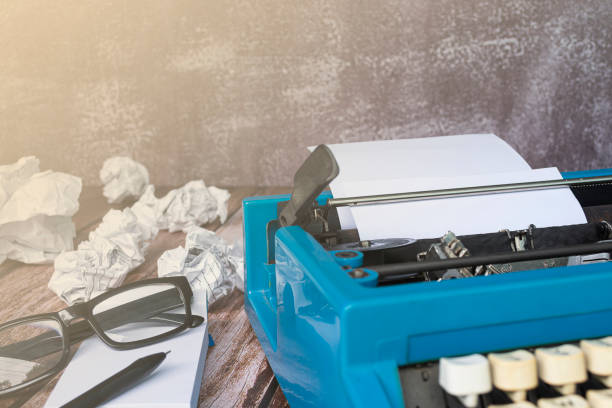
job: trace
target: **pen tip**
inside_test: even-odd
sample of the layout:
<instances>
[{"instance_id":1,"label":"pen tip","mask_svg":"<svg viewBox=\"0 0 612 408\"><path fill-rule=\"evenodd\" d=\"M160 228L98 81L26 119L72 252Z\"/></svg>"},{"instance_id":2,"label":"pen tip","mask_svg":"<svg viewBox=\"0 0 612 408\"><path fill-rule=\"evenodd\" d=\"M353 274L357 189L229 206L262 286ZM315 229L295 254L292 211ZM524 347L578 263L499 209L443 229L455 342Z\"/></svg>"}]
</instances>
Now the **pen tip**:
<instances>
[{"instance_id":1,"label":"pen tip","mask_svg":"<svg viewBox=\"0 0 612 408\"><path fill-rule=\"evenodd\" d=\"M170 350L169 350L164 353L167 355L172 351Z\"/></svg>"}]
</instances>

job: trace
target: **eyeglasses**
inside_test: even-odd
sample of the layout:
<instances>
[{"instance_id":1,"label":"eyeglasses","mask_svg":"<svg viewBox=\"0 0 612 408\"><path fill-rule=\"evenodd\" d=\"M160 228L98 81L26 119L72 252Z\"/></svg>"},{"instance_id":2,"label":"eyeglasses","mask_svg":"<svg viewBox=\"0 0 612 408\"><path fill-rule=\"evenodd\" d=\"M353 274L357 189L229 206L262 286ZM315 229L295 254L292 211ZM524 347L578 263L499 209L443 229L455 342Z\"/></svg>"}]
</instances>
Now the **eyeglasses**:
<instances>
[{"instance_id":1,"label":"eyeglasses","mask_svg":"<svg viewBox=\"0 0 612 408\"><path fill-rule=\"evenodd\" d=\"M145 346L165 339L186 329L199 326L205 320L200 316L191 314L192 291L186 277L179 276L139 281L107 292L85 303L76 304L58 312L35 315L19 319L0 325L0 397L19 393L54 376L66 366L70 357L70 346L95 333L106 344L115 349L129 349Z\"/></svg>"}]
</instances>

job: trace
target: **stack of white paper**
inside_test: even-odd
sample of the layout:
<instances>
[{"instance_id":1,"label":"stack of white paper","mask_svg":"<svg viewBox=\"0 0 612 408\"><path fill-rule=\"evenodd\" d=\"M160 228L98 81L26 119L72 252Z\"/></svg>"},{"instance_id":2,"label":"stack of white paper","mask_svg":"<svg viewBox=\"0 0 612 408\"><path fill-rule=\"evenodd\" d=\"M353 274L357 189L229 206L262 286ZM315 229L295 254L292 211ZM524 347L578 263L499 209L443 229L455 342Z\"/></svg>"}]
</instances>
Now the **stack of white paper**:
<instances>
[{"instance_id":1,"label":"stack of white paper","mask_svg":"<svg viewBox=\"0 0 612 408\"><path fill-rule=\"evenodd\" d=\"M185 408L197 406L197 402L201 385L208 345L208 332L207 319L200 326L189 329L165 341L148 346L130 350L115 350L106 345L95 336L83 341L46 402L45 408L58 408L121 370L140 358L154 353L170 351L163 363L152 373L135 386L104 404L104 407L124 408L147 407L162 407ZM194 292L192 313L207 318L206 293Z\"/></svg>"},{"instance_id":2,"label":"stack of white paper","mask_svg":"<svg viewBox=\"0 0 612 408\"><path fill-rule=\"evenodd\" d=\"M39 172L39 160L33 156L20 158L15 164L0 166L0 264L7 258L26 263L50 263L63 251L72 249L75 235L75 228L71 218L79 209L79 198L81 191L81 179L68 174L50 171Z\"/></svg>"},{"instance_id":3,"label":"stack of white paper","mask_svg":"<svg viewBox=\"0 0 612 408\"><path fill-rule=\"evenodd\" d=\"M338 198L499 184L558 179L562 177L556 168L532 170L520 155L494 134L481 134L329 145L339 165L340 174L330 185L334 197ZM457 235L493 232L502 229L525 229L532 223L538 227L583 223L587 221L578 202L567 186L557 189L414 201L339 208L340 220L343 228L357 228L362 239L407 238L437 238L451 230Z\"/></svg>"}]
</instances>

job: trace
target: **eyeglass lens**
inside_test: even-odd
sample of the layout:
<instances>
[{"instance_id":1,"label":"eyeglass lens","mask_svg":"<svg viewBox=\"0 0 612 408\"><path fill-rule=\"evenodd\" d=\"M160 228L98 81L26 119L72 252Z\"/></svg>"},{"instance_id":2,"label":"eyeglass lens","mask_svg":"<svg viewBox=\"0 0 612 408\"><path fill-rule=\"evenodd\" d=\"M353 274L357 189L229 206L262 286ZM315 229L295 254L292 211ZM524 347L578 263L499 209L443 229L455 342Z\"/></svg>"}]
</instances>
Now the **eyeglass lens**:
<instances>
[{"instance_id":1,"label":"eyeglass lens","mask_svg":"<svg viewBox=\"0 0 612 408\"><path fill-rule=\"evenodd\" d=\"M138 341L165 334L185 324L186 320L186 312L185 303L177 287L172 284L160 283L140 286L117 294L108 298L93 307L93 317L104 332L111 340L121 343Z\"/></svg>"},{"instance_id":2,"label":"eyeglass lens","mask_svg":"<svg viewBox=\"0 0 612 408\"><path fill-rule=\"evenodd\" d=\"M63 349L63 340L60 323L52 319L41 319L11 326L0 330L0 390L11 388L27 382L43 375L56 367L61 361Z\"/></svg>"}]
</instances>

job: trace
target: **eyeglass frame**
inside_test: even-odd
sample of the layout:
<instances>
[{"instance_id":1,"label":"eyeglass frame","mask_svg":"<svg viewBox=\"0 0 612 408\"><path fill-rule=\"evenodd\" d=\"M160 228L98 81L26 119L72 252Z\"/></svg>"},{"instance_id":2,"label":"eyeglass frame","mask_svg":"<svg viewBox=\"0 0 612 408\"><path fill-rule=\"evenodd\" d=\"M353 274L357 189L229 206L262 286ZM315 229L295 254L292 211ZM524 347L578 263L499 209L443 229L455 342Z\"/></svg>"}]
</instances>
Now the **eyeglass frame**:
<instances>
[{"instance_id":1,"label":"eyeglass frame","mask_svg":"<svg viewBox=\"0 0 612 408\"><path fill-rule=\"evenodd\" d=\"M193 295L190 285L186 277L182 276L167 277L150 279L133 282L120 287L112 289L88 301L72 305L59 311L28 316L16 319L0 325L0 331L19 325L42 320L53 320L59 323L60 332L62 340L62 356L56 365L40 376L15 386L0 391L0 398L11 395L17 394L33 386L51 378L65 368L70 360L70 350L72 345L70 329L76 325L80 330L73 342L77 342L95 333L105 344L114 349L125 350L137 348L156 343L181 332L188 328L194 328L203 323L204 317L191 314L191 302ZM95 306L109 298L141 286L147 286L152 284L172 284L177 288L183 302L185 310L185 320L181 325L167 332L149 338L128 342L116 342L106 335L94 316L93 311ZM82 319L75 323L71 324L75 319ZM128 306L131 302L117 307ZM88 331L90 327L94 333Z\"/></svg>"}]
</instances>

